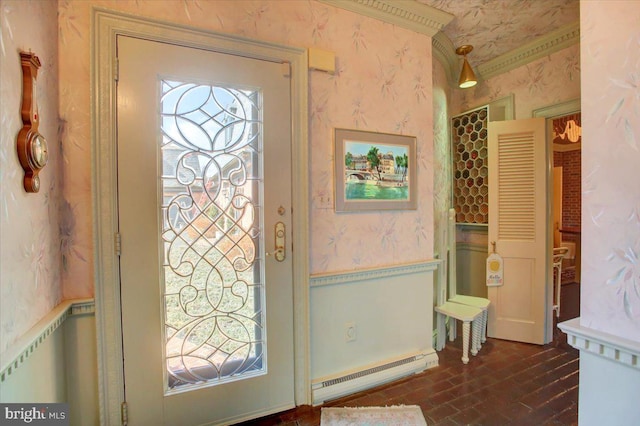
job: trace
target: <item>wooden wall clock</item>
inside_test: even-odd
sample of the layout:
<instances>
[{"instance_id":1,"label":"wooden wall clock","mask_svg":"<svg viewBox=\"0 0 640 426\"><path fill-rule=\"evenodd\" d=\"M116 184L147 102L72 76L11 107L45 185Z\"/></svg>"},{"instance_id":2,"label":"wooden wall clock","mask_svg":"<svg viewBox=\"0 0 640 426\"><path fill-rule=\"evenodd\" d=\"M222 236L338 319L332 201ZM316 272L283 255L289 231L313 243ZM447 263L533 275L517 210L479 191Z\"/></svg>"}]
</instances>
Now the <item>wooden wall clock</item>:
<instances>
[{"instance_id":1,"label":"wooden wall clock","mask_svg":"<svg viewBox=\"0 0 640 426\"><path fill-rule=\"evenodd\" d=\"M40 180L38 174L48 161L48 149L46 139L38 132L39 118L36 93L36 86L37 72L41 65L39 58L33 53L20 52L23 77L23 91L21 113L23 125L17 137L17 146L19 161L25 173L23 183L26 192L37 193L40 188Z\"/></svg>"}]
</instances>

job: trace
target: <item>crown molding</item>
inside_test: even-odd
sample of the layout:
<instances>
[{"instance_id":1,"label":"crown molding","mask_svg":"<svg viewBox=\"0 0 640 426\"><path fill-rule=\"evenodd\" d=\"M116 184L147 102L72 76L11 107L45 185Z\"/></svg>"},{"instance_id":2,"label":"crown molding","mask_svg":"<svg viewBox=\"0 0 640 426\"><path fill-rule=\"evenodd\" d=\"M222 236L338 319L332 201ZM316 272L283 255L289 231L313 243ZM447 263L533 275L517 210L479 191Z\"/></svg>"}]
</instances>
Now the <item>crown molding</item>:
<instances>
[{"instance_id":1,"label":"crown molding","mask_svg":"<svg viewBox=\"0 0 640 426\"><path fill-rule=\"evenodd\" d=\"M580 29L579 20L547 34L482 64L477 67L478 72L485 80L519 67L573 45L580 42Z\"/></svg>"},{"instance_id":2,"label":"crown molding","mask_svg":"<svg viewBox=\"0 0 640 426\"><path fill-rule=\"evenodd\" d=\"M392 24L432 37L453 19L454 15L445 12L413 0L318 0L324 3Z\"/></svg>"},{"instance_id":3,"label":"crown molding","mask_svg":"<svg viewBox=\"0 0 640 426\"><path fill-rule=\"evenodd\" d=\"M533 61L549 55L580 42L580 35L579 20L536 39L520 47L510 51L473 68L479 81L486 80L527 64ZM457 87L457 75L459 71L459 57L455 53L455 47L445 34L439 31L432 39L434 56L442 65L447 73L450 84Z\"/></svg>"},{"instance_id":4,"label":"crown molding","mask_svg":"<svg viewBox=\"0 0 640 426\"><path fill-rule=\"evenodd\" d=\"M432 51L434 56L440 63L443 66L449 85L457 87L457 80L458 76L456 74L460 71L459 58L457 54L455 54L455 47L449 38L443 33L443 32L439 32L432 37Z\"/></svg>"},{"instance_id":5,"label":"crown molding","mask_svg":"<svg viewBox=\"0 0 640 426\"><path fill-rule=\"evenodd\" d=\"M441 29L454 19L453 15L414 0L319 0L320 2L417 32L432 37L433 55L445 69L450 84L457 87L457 74L459 70L459 57L455 53L455 47ZM560 28L508 52L473 68L480 82L527 64L535 60L554 53L579 42L580 36L579 20Z\"/></svg>"}]
</instances>

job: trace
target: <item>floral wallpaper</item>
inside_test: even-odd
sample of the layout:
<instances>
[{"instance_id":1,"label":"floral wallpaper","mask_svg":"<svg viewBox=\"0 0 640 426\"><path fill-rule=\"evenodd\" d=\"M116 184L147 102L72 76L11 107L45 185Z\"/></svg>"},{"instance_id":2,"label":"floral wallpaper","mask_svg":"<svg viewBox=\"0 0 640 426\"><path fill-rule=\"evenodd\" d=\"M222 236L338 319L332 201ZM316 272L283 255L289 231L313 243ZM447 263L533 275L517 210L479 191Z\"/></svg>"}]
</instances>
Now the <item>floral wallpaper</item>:
<instances>
[{"instance_id":1,"label":"floral wallpaper","mask_svg":"<svg viewBox=\"0 0 640 426\"><path fill-rule=\"evenodd\" d=\"M60 280L60 264L59 223L61 188L60 158L58 136L57 10L56 2L3 0L0 6L1 37L0 42L0 141L0 272L0 359L7 348L57 305L61 299ZM39 132L46 138L49 148L49 163L40 173L41 188L38 193L26 193L23 187L23 171L16 152L16 137L22 126L20 113L22 98L22 71L19 53L21 50L35 52L42 64L37 77L37 99L40 117Z\"/></svg>"},{"instance_id":2,"label":"floral wallpaper","mask_svg":"<svg viewBox=\"0 0 640 426\"><path fill-rule=\"evenodd\" d=\"M442 241L442 236L447 227L448 210L452 207L452 163L448 160L451 158L449 108L450 90L447 80L447 76L443 66L437 61L433 61L433 74L434 142L434 221L435 251L443 256L446 249L446 241Z\"/></svg>"},{"instance_id":3,"label":"floral wallpaper","mask_svg":"<svg viewBox=\"0 0 640 426\"><path fill-rule=\"evenodd\" d=\"M316 46L336 53L336 75L315 71L310 72L310 240L311 273L348 270L425 260L433 257L433 179L431 38L315 1L209 1L195 0L173 1L82 1L64 0L59 2L60 94L61 115L64 125L63 136L65 179L64 198L65 222L62 227L65 271L64 297L93 296L93 254L91 213L90 78L90 23L92 7L97 6L161 20L295 46ZM413 211L354 213L338 213L312 201L328 196L333 197L333 130L337 127L404 134L417 137L418 209Z\"/></svg>"},{"instance_id":4,"label":"floral wallpaper","mask_svg":"<svg viewBox=\"0 0 640 426\"><path fill-rule=\"evenodd\" d=\"M496 56L509 52L532 40L558 28L579 20L579 0L464 0L417 0L420 2L452 14L456 17L442 30L456 47L467 44L473 45L475 49L467 56L473 67L484 63Z\"/></svg>"},{"instance_id":5,"label":"floral wallpaper","mask_svg":"<svg viewBox=\"0 0 640 426\"><path fill-rule=\"evenodd\" d=\"M640 342L640 184L640 173L638 167L640 159L640 7L634 1L590 1L581 3L581 27L585 29L581 37L582 73L583 86L582 107L583 140L582 147L582 241L582 286L581 325Z\"/></svg>"},{"instance_id":6,"label":"floral wallpaper","mask_svg":"<svg viewBox=\"0 0 640 426\"><path fill-rule=\"evenodd\" d=\"M473 109L512 94L514 98L516 119L531 118L533 110L578 98L581 96L580 59L580 47L575 45L485 81L480 81L475 87L468 89L453 88L451 98L451 115L454 116L466 111ZM483 245L487 244L486 233L478 232L459 232L457 236L459 242Z\"/></svg>"},{"instance_id":7,"label":"floral wallpaper","mask_svg":"<svg viewBox=\"0 0 640 426\"><path fill-rule=\"evenodd\" d=\"M580 98L580 45L574 45L518 68L484 81L480 81L475 87L463 90L459 89L454 90L452 109L455 115L470 109L480 106L514 93L515 103L515 119L531 118L533 110L562 102Z\"/></svg>"},{"instance_id":8,"label":"floral wallpaper","mask_svg":"<svg viewBox=\"0 0 640 426\"><path fill-rule=\"evenodd\" d=\"M311 273L320 273L423 260L433 256L434 234L442 225L437 217L450 206L451 170L447 117L514 93L516 102L516 118L529 118L533 109L580 97L581 57L585 65L583 107L585 122L583 177L583 321L588 326L639 340L640 286L640 199L634 175L638 161L639 110L637 92L639 61L638 10L632 2L615 2L616 7L607 7L608 2L582 2L583 47L573 46L484 82L469 90L448 89L441 65L432 62L430 38L311 0L290 1L118 0L100 1L66 0L55 1L3 0L0 7L2 25L0 91L1 95L0 208L0 353L64 298L93 296L93 253L91 171L90 74L91 7L96 6L207 29L298 46L315 46L336 52L337 68L335 75L310 72L310 97ZM337 214L313 201L333 194L333 162L332 133L335 126L416 135L418 142L419 205L417 211ZM20 168L12 142L21 126L19 111L21 75L17 53L20 48L36 52L44 65L39 74L39 102L42 119L40 129L50 143L50 162L43 172L40 194L25 194L21 187ZM471 30L457 34L453 27L487 29L521 21L526 14L536 17L525 38L546 32L544 19L552 19L554 27L575 21L576 0L554 1L548 15L540 16L539 1L522 2L522 14L495 8L499 0L482 1L485 7L466 7L454 0L419 0L458 15L446 29L456 45L467 40ZM477 42L474 55L500 53L488 37ZM608 25L615 21L615 32Z\"/></svg>"}]
</instances>

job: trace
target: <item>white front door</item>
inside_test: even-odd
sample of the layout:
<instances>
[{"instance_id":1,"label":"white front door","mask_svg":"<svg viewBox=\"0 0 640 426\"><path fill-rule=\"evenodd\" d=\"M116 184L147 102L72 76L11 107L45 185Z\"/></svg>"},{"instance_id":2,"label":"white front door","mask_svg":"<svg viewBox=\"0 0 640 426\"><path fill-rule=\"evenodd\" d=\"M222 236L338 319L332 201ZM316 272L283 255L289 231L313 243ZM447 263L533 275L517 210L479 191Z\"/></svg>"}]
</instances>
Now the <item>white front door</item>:
<instances>
[{"instance_id":1,"label":"white front door","mask_svg":"<svg viewBox=\"0 0 640 426\"><path fill-rule=\"evenodd\" d=\"M490 122L488 130L489 170L489 226L488 230L489 252L493 250L493 242L497 253L503 257L503 286L488 287L488 296L491 301L489 314L488 335L497 338L539 344L550 342L551 334L548 328L551 320L550 299L551 293L547 255L551 239L547 229L550 213L547 208L548 180L545 118L536 119Z\"/></svg>"},{"instance_id":2,"label":"white front door","mask_svg":"<svg viewBox=\"0 0 640 426\"><path fill-rule=\"evenodd\" d=\"M118 212L121 241L120 267L125 389L130 425L192 425L228 423L294 407L293 314L291 235L291 154L290 81L282 64L121 36L117 40L119 75L117 87L117 116Z\"/></svg>"}]
</instances>

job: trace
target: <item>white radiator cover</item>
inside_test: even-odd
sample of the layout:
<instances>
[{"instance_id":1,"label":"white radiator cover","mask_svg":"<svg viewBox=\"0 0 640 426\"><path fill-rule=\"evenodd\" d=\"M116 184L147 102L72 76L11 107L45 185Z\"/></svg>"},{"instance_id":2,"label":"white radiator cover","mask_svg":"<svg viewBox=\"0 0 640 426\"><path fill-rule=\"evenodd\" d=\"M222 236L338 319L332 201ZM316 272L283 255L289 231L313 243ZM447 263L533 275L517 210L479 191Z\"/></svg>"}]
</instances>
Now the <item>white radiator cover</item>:
<instances>
[{"instance_id":1,"label":"white radiator cover","mask_svg":"<svg viewBox=\"0 0 640 426\"><path fill-rule=\"evenodd\" d=\"M329 400L334 399L389 382L409 375L418 373L438 365L438 358L434 349L430 349L412 355L390 360L371 366L367 366L357 370L347 372L329 377L320 378L313 381L312 386L312 397L313 405L319 405Z\"/></svg>"}]
</instances>

